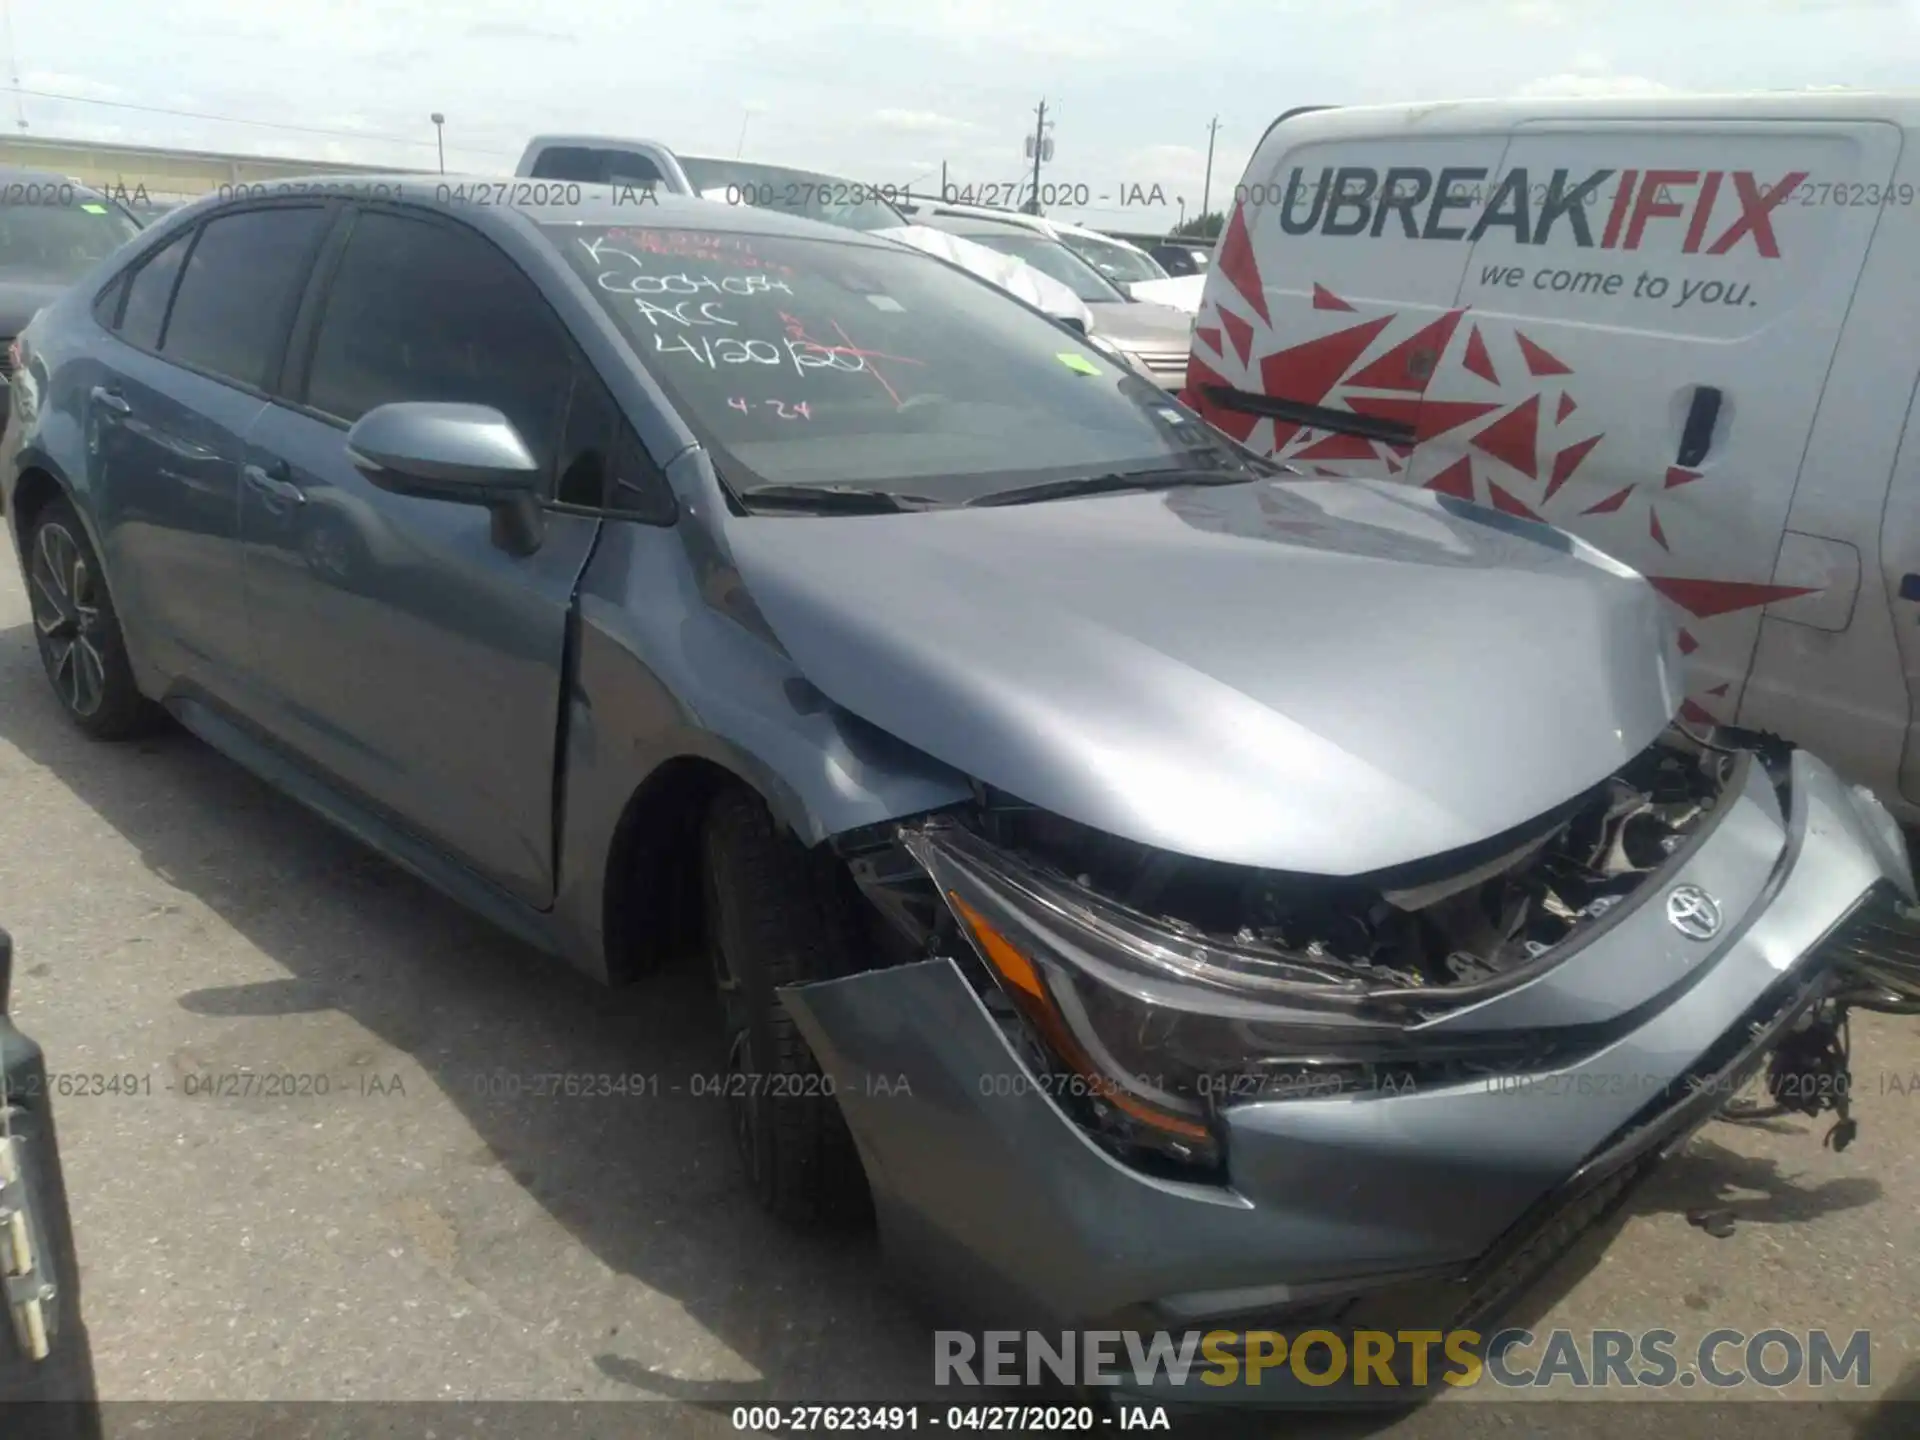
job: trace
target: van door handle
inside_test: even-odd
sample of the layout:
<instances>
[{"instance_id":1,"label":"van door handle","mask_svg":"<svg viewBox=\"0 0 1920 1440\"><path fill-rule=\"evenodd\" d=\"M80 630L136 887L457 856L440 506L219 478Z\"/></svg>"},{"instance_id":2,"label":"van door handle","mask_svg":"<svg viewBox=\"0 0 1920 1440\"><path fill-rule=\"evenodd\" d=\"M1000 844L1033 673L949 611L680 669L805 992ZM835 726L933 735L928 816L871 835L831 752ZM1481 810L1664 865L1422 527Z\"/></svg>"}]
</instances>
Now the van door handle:
<instances>
[{"instance_id":1,"label":"van door handle","mask_svg":"<svg viewBox=\"0 0 1920 1440\"><path fill-rule=\"evenodd\" d=\"M285 477L291 472L285 461L276 461L269 468L250 463L243 467L243 475L247 482L270 499L284 503L304 504L307 498L304 491Z\"/></svg>"},{"instance_id":2,"label":"van door handle","mask_svg":"<svg viewBox=\"0 0 1920 1440\"><path fill-rule=\"evenodd\" d=\"M123 417L131 414L131 406L118 392L105 386L94 386L89 393L94 402L115 415Z\"/></svg>"},{"instance_id":3,"label":"van door handle","mask_svg":"<svg viewBox=\"0 0 1920 1440\"><path fill-rule=\"evenodd\" d=\"M1711 446L1723 399L1722 392L1715 386L1696 387L1683 430L1675 461L1676 467L1695 468L1706 458Z\"/></svg>"}]
</instances>

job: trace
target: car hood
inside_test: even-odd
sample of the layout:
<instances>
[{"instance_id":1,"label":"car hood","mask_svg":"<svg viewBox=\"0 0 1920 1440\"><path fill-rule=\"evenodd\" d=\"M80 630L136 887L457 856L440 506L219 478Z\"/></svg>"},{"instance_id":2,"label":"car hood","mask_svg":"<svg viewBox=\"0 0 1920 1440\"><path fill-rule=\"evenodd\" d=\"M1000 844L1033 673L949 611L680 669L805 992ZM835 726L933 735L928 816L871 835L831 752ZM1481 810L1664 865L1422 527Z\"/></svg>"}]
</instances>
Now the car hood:
<instances>
[{"instance_id":1,"label":"car hood","mask_svg":"<svg viewBox=\"0 0 1920 1440\"><path fill-rule=\"evenodd\" d=\"M1271 481L1008 506L861 517L753 516L726 520L737 566L763 617L809 680L837 704L980 781L1097 829L1170 851L1235 864L1330 875L1356 875L1462 847L1531 820L1597 782L1652 741L1680 705L1679 654L1652 589L1636 574L1561 531L1388 482Z\"/></svg>"},{"instance_id":2,"label":"car hood","mask_svg":"<svg viewBox=\"0 0 1920 1440\"><path fill-rule=\"evenodd\" d=\"M1124 347L1186 352L1190 345L1194 316L1168 305L1142 300L1129 302L1104 302L1091 305L1094 332Z\"/></svg>"},{"instance_id":3,"label":"car hood","mask_svg":"<svg viewBox=\"0 0 1920 1440\"><path fill-rule=\"evenodd\" d=\"M1030 303L1048 315L1077 322L1084 329L1091 329L1091 308L1068 287L1021 260L959 236L921 225L907 225L877 229L867 233L891 239L948 261Z\"/></svg>"},{"instance_id":4,"label":"car hood","mask_svg":"<svg viewBox=\"0 0 1920 1440\"><path fill-rule=\"evenodd\" d=\"M0 279L0 336L13 337L24 329L37 311L54 302L67 289L70 282L49 278L12 276Z\"/></svg>"},{"instance_id":5,"label":"car hood","mask_svg":"<svg viewBox=\"0 0 1920 1440\"><path fill-rule=\"evenodd\" d=\"M1190 317L1198 313L1205 286L1205 273L1130 283L1128 293L1136 300L1174 308Z\"/></svg>"}]
</instances>

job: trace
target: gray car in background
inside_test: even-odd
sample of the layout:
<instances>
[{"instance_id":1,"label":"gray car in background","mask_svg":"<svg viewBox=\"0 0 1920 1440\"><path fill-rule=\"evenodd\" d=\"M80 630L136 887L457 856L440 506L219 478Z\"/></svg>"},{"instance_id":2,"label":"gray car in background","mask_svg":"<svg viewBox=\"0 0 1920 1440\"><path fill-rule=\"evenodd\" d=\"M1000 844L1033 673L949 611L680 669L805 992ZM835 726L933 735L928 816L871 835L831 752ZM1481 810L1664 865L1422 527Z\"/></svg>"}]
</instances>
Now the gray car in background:
<instances>
[{"instance_id":1,"label":"gray car in background","mask_svg":"<svg viewBox=\"0 0 1920 1440\"><path fill-rule=\"evenodd\" d=\"M11 368L11 343L37 311L141 231L141 225L120 203L66 176L46 172L0 169L0 374Z\"/></svg>"},{"instance_id":2,"label":"gray car in background","mask_svg":"<svg viewBox=\"0 0 1920 1440\"><path fill-rule=\"evenodd\" d=\"M1845 1013L1916 987L1909 859L1888 813L1813 756L1739 731L1682 728L1677 641L1644 579L1552 528L1400 485L1307 480L1257 458L1048 319L937 260L847 228L669 196L640 220L609 191L532 209L416 197L375 203L349 178L338 193L201 203L169 217L28 326L0 473L49 685L74 724L102 741L132 736L165 715L526 941L616 985L684 961L713 977L713 1072L754 1194L794 1222L876 1218L894 1261L963 1314L1106 1329L1453 1328L1496 1313L1761 1069L1788 1103L1835 1110L1834 1144L1847 1142ZM1206 1400L1273 1398L1224 1386Z\"/></svg>"}]
</instances>

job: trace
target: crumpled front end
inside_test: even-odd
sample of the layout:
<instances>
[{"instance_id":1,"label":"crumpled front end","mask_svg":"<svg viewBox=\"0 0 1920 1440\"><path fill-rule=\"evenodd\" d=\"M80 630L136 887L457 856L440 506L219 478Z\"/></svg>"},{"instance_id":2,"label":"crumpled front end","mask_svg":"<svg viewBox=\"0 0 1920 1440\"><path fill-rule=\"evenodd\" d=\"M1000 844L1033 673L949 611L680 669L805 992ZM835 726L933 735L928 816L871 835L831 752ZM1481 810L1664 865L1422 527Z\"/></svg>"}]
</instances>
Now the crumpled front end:
<instances>
[{"instance_id":1,"label":"crumpled front end","mask_svg":"<svg viewBox=\"0 0 1920 1440\"><path fill-rule=\"evenodd\" d=\"M1181 862L993 801L916 822L852 859L856 876L890 916L922 937L924 961L782 992L837 1091L862 1151L892 1259L980 1323L1139 1330L1462 1327L1490 1317L1861 977L1861 956L1896 953L1915 893L1904 847L1883 809L1807 753L1701 747L1676 734L1555 813L1459 855L1338 883Z\"/></svg>"}]
</instances>

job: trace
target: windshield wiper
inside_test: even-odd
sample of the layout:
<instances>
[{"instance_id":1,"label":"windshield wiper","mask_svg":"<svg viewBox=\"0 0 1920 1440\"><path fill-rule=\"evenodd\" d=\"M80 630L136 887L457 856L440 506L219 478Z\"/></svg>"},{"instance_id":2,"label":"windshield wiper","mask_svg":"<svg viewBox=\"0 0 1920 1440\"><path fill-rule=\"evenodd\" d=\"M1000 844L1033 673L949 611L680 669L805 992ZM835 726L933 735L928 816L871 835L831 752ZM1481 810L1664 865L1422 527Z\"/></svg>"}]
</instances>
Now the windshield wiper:
<instances>
[{"instance_id":1,"label":"windshield wiper","mask_svg":"<svg viewBox=\"0 0 1920 1440\"><path fill-rule=\"evenodd\" d=\"M1018 504L1098 494L1166 489L1190 485L1205 486L1247 483L1269 477L1259 470L1191 469L1155 469L1140 471L1112 472L1048 482L988 494L964 502L970 507Z\"/></svg>"},{"instance_id":2,"label":"windshield wiper","mask_svg":"<svg viewBox=\"0 0 1920 1440\"><path fill-rule=\"evenodd\" d=\"M926 497L847 484L772 484L738 492L740 500L750 508L775 508L841 514L868 514L916 511L935 507L941 503Z\"/></svg>"}]
</instances>

